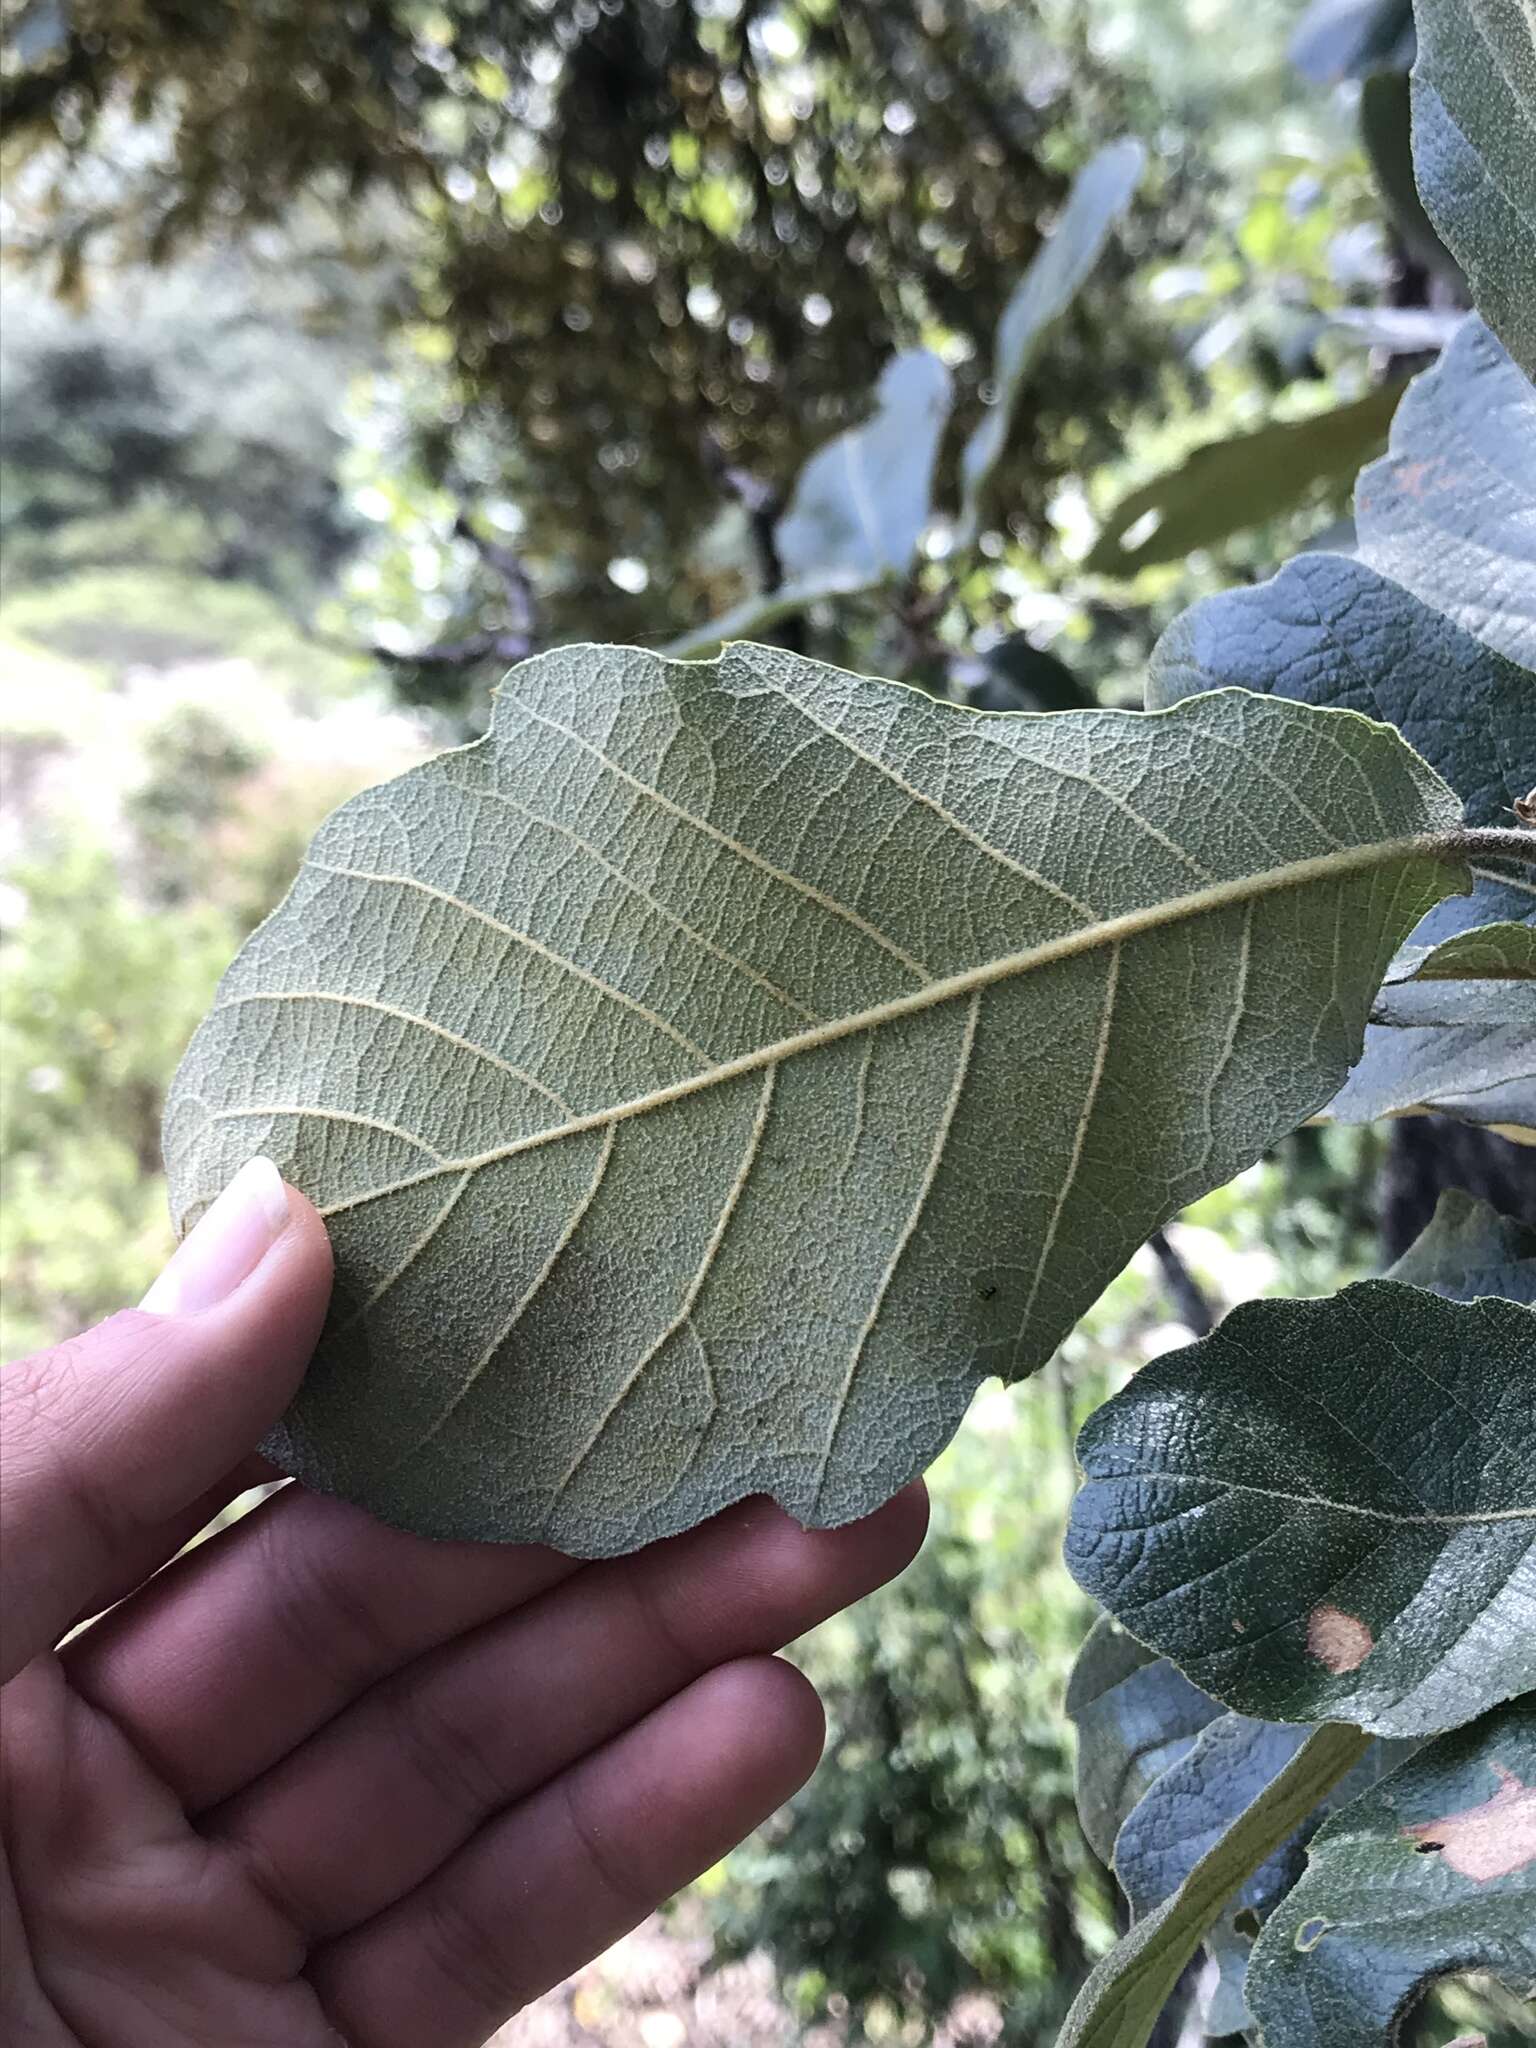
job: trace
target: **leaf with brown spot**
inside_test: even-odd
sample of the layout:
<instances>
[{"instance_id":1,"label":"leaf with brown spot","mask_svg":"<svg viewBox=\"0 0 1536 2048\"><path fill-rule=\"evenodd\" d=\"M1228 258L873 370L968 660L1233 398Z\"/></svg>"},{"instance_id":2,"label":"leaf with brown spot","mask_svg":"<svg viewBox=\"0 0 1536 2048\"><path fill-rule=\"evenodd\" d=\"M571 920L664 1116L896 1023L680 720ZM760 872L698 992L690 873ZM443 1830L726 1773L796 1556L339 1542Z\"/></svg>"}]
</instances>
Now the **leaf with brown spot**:
<instances>
[{"instance_id":1,"label":"leaf with brown spot","mask_svg":"<svg viewBox=\"0 0 1536 2048\"><path fill-rule=\"evenodd\" d=\"M1536 1993L1536 1802L1536 1699L1527 1696L1427 1746L1328 1820L1310 1843L1308 1869L1266 1924L1250 1960L1247 1997L1264 2041L1289 2048L1388 2048L1419 1994L1440 1975L1486 1971L1520 1998Z\"/></svg>"},{"instance_id":2,"label":"leaf with brown spot","mask_svg":"<svg viewBox=\"0 0 1536 2048\"><path fill-rule=\"evenodd\" d=\"M1327 1603L1321 1603L1308 1617L1306 1642L1307 1651L1337 1676L1352 1672L1362 1665L1374 1646L1374 1637L1369 1627L1357 1617Z\"/></svg>"},{"instance_id":3,"label":"leaf with brown spot","mask_svg":"<svg viewBox=\"0 0 1536 2048\"><path fill-rule=\"evenodd\" d=\"M1072 1512L1065 1557L1075 1576L1126 1628L1234 1711L1280 1721L1349 1720L1382 1735L1436 1734L1536 1685L1536 1309L1495 1297L1464 1303L1387 1279L1354 1286L1327 1300L1263 1300L1239 1306L1207 1339L1156 1359L1087 1422L1077 1444L1085 1481Z\"/></svg>"},{"instance_id":4,"label":"leaf with brown spot","mask_svg":"<svg viewBox=\"0 0 1536 2048\"><path fill-rule=\"evenodd\" d=\"M1418 1843L1423 1851L1437 1851L1450 1868L1480 1884L1511 1875L1536 1861L1536 1786L1526 1786L1508 1766L1496 1761L1490 1766L1500 1783L1491 1797L1476 1806L1404 1829L1405 1835Z\"/></svg>"}]
</instances>

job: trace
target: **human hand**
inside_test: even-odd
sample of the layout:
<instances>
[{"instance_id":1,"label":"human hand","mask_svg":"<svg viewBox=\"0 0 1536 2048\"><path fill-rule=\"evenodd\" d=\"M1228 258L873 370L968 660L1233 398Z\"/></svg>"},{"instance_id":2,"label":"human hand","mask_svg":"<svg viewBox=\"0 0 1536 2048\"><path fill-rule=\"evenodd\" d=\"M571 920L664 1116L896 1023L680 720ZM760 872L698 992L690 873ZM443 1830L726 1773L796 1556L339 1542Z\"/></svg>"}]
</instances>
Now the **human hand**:
<instances>
[{"instance_id":1,"label":"human hand","mask_svg":"<svg viewBox=\"0 0 1536 2048\"><path fill-rule=\"evenodd\" d=\"M807 1682L769 1652L902 1569L918 1547L926 1514L920 1487L844 1531L804 1533L772 1505L746 1502L699 1529L631 1557L582 1567L543 1549L432 1543L389 1530L346 1504L290 1487L144 1584L227 1501L264 1474L248 1454L296 1389L321 1325L330 1283L329 1249L319 1216L264 1160L247 1167L184 1244L141 1308L0 1375L0 1935L6 1960L0 2034L18 2048L477 2048L511 2011L570 1973L721 1854L805 1781L821 1748L821 1710ZM55 1653L70 1625L116 1600L113 1610Z\"/></svg>"}]
</instances>

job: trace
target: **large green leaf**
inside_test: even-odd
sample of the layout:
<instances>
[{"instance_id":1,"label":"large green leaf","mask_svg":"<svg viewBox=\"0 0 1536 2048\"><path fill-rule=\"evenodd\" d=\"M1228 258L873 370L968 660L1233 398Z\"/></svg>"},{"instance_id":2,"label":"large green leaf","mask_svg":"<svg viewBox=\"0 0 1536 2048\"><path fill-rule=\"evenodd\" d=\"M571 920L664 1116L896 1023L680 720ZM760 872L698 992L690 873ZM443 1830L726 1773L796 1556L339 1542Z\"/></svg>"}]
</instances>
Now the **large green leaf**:
<instances>
[{"instance_id":1,"label":"large green leaf","mask_svg":"<svg viewBox=\"0 0 1536 2048\"><path fill-rule=\"evenodd\" d=\"M1413 382L1395 416L1387 455L1364 472L1356 489L1356 521L1361 551L1366 559L1511 660L1536 672L1536 390L1480 321L1469 318L1437 364Z\"/></svg>"},{"instance_id":2,"label":"large green leaf","mask_svg":"<svg viewBox=\"0 0 1536 2048\"><path fill-rule=\"evenodd\" d=\"M980 525L990 479L1004 451L1017 399L1049 328L1066 312L1097 263L1112 230L1125 213L1145 170L1145 152L1140 142L1124 138L1101 149L1076 178L1058 222L1007 301L996 332L993 369L994 401L962 450L960 537L972 536Z\"/></svg>"},{"instance_id":3,"label":"large green leaf","mask_svg":"<svg viewBox=\"0 0 1536 2048\"><path fill-rule=\"evenodd\" d=\"M1156 709L1204 690L1230 685L1362 712L1395 725L1463 798L1469 823L1509 825L1536 777L1536 676L1497 653L1379 569L1349 556L1300 554L1264 583L1205 599L1177 618L1154 651L1147 686L1147 704ZM1418 945L1433 945L1453 933L1499 920L1527 920L1536 931L1536 881L1487 868L1472 896L1439 904L1415 936Z\"/></svg>"},{"instance_id":4,"label":"large green leaf","mask_svg":"<svg viewBox=\"0 0 1536 2048\"><path fill-rule=\"evenodd\" d=\"M951 378L944 364L928 350L914 349L892 358L879 378L871 418L833 438L806 462L773 537L784 577L780 587L748 597L726 614L680 637L668 651L675 656L699 653L736 637L762 631L775 620L829 598L869 590L907 575L932 511L933 471L951 403Z\"/></svg>"},{"instance_id":5,"label":"large green leaf","mask_svg":"<svg viewBox=\"0 0 1536 2048\"><path fill-rule=\"evenodd\" d=\"M1387 1277L1463 1301L1493 1295L1536 1306L1536 1228L1496 1211L1491 1205L1456 1188L1442 1193L1430 1224L1390 1270Z\"/></svg>"},{"instance_id":6,"label":"large green leaf","mask_svg":"<svg viewBox=\"0 0 1536 2048\"><path fill-rule=\"evenodd\" d=\"M1429 215L1470 280L1475 305L1529 374L1536 375L1536 18L1529 0L1417 0L1418 53L1413 72L1413 139L1417 180Z\"/></svg>"},{"instance_id":7,"label":"large green leaf","mask_svg":"<svg viewBox=\"0 0 1536 2048\"><path fill-rule=\"evenodd\" d=\"M1151 1230L1324 1103L1357 1052L1372 996L1406 929L1467 871L1448 855L1460 806L1394 732L1353 716L1226 691L1157 716L1103 711L989 718L774 650L738 646L714 664L670 663L639 650L569 647L524 664L501 685L490 735L351 802L323 827L288 900L246 945L176 1079L165 1128L174 1211L183 1228L253 1150L271 1153L328 1216L339 1269L331 1323L274 1452L286 1469L432 1534L545 1539L584 1555L616 1551L680 1528L753 1491L820 1525L864 1512L935 1455L983 1376L1033 1371Z\"/></svg>"},{"instance_id":8,"label":"large green leaf","mask_svg":"<svg viewBox=\"0 0 1536 2048\"><path fill-rule=\"evenodd\" d=\"M1490 1971L1521 1996L1536 1993L1536 1700L1515 1702L1430 1745L1329 1820L1312 1841L1308 1871L1266 1925L1249 1966L1249 1998L1266 2043L1285 2048L1386 2048L1402 2039L1402 2025L1420 1992L1440 1976L1472 1970Z\"/></svg>"},{"instance_id":9,"label":"large green leaf","mask_svg":"<svg viewBox=\"0 0 1536 2048\"><path fill-rule=\"evenodd\" d=\"M1135 1641L1109 1616L1097 1620L1074 1663L1065 1705L1077 1735L1076 1802L1084 1834L1102 1862L1110 1864L1121 1827L1160 1775L1189 1751L1201 1730L1222 1713L1218 1704L1184 1677L1170 1662Z\"/></svg>"},{"instance_id":10,"label":"large green leaf","mask_svg":"<svg viewBox=\"0 0 1536 2048\"><path fill-rule=\"evenodd\" d=\"M1321 484L1349 480L1382 445L1403 385L1387 382L1357 400L1298 421L1276 423L1200 446L1178 466L1126 496L1109 516L1086 561L1088 572L1127 578L1148 565L1172 561L1296 508Z\"/></svg>"},{"instance_id":11,"label":"large green leaf","mask_svg":"<svg viewBox=\"0 0 1536 2048\"><path fill-rule=\"evenodd\" d=\"M1183 1971L1229 1901L1363 1755L1368 1739L1355 1728L1331 1724L1312 1730L1305 1744L1193 1868L1176 1892L1146 1916L1096 1965L1074 2002L1058 2040L1058 2048L1143 2048Z\"/></svg>"},{"instance_id":12,"label":"large green leaf","mask_svg":"<svg viewBox=\"0 0 1536 2048\"><path fill-rule=\"evenodd\" d=\"M1076 1578L1142 1640L1174 1659L1193 1681L1239 1711L1277 1720L1347 1718L1381 1734L1410 1735L1451 1727L1536 1683L1536 1313L1504 1300L1460 1304L1392 1281L1371 1281L1323 1301L1258 1301L1239 1306L1209 1338L1153 1362L1085 1425L1078 1446L1086 1481L1075 1504L1065 1555Z\"/></svg>"},{"instance_id":13,"label":"large green leaf","mask_svg":"<svg viewBox=\"0 0 1536 2048\"><path fill-rule=\"evenodd\" d=\"M1197 1865L1297 1753L1311 1732L1305 1725L1269 1722L1227 1713L1211 1721L1185 1753L1160 1774L1122 1826L1114 1847L1114 1869L1137 1920L1156 1909L1187 1880ZM1253 1924L1266 1918L1304 1870L1306 1841L1327 1812L1357 1795L1401 1759L1412 1745L1376 1741L1351 1771L1251 1873L1227 1902L1205 1937L1205 1947L1218 1968L1218 1979L1202 2017L1205 2033L1218 2038L1246 2031L1253 2024L1244 1999L1245 1974L1253 1940Z\"/></svg>"}]
</instances>

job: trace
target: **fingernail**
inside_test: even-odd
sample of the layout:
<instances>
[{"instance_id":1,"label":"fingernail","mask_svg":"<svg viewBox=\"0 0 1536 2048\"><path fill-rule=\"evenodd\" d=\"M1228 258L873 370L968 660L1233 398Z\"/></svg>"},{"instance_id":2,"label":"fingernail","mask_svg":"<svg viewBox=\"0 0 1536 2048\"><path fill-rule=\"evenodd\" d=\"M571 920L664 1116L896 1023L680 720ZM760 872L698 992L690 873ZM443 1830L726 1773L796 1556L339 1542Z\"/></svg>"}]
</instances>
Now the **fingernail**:
<instances>
[{"instance_id":1,"label":"fingernail","mask_svg":"<svg viewBox=\"0 0 1536 2048\"><path fill-rule=\"evenodd\" d=\"M258 1156L245 1163L188 1235L140 1302L141 1310L164 1315L191 1313L214 1307L252 1273L288 1223L288 1196L277 1167L267 1158Z\"/></svg>"}]
</instances>

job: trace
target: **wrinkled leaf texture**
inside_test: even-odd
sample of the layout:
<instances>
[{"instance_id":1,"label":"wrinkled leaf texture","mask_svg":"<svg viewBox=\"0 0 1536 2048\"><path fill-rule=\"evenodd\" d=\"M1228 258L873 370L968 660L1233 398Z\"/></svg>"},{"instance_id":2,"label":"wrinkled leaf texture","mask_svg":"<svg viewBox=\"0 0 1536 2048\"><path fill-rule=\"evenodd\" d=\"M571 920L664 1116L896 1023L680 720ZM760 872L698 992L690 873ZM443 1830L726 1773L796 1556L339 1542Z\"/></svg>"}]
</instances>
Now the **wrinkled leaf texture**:
<instances>
[{"instance_id":1,"label":"wrinkled leaf texture","mask_svg":"<svg viewBox=\"0 0 1536 2048\"><path fill-rule=\"evenodd\" d=\"M1402 2024L1422 1991L1437 1977L1468 1971L1489 1971L1519 1996L1536 1996L1536 1701L1518 1700L1429 1745L1325 1823L1311 1844L1308 1870L1260 1934L1249 1968L1249 2000L1265 2041L1284 2048L1388 2048L1402 2039Z\"/></svg>"},{"instance_id":2,"label":"wrinkled leaf texture","mask_svg":"<svg viewBox=\"0 0 1536 2048\"><path fill-rule=\"evenodd\" d=\"M1140 1639L1174 1660L1190 1679L1239 1712L1274 1720L1349 1720L1382 1735L1419 1735L1455 1726L1536 1684L1536 1311L1502 1298L1461 1303L1391 1280L1364 1282L1326 1300L1256 1301L1238 1306L1208 1339L1155 1360L1084 1425L1077 1451L1086 1479L1074 1505L1065 1558L1076 1579Z\"/></svg>"},{"instance_id":3,"label":"wrinkled leaf texture","mask_svg":"<svg viewBox=\"0 0 1536 2048\"><path fill-rule=\"evenodd\" d=\"M322 828L288 899L245 946L188 1053L167 1106L166 1147L174 1211L184 1229L250 1153L266 1150L323 1209L338 1259L333 1314L304 1387L270 1448L282 1467L426 1534L547 1540L580 1555L610 1554L688 1526L744 1494L768 1492L806 1522L835 1525L877 1505L943 1447L981 1378L1034 1370L1153 1228L1321 1106L1356 1054L1372 996L1407 928L1466 871L1410 836L1452 827L1455 798L1393 732L1352 716L1226 691L1160 716L1105 711L989 718L774 650L740 646L703 665L623 649L565 648L523 665L501 687L489 736L352 800Z\"/></svg>"}]
</instances>

